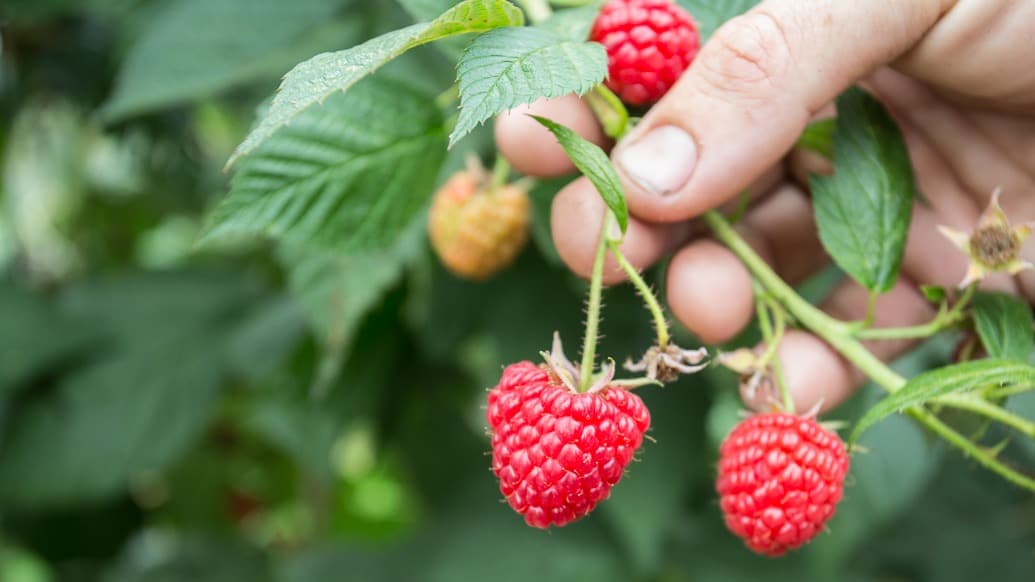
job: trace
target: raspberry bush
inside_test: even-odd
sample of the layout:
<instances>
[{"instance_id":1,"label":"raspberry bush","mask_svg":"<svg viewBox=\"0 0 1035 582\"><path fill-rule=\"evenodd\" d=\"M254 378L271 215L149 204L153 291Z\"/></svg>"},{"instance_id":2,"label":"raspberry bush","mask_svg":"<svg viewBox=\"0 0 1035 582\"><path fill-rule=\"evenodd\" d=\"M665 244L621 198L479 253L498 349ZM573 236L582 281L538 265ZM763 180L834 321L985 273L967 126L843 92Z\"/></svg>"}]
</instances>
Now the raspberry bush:
<instances>
[{"instance_id":1,"label":"raspberry bush","mask_svg":"<svg viewBox=\"0 0 1035 582\"><path fill-rule=\"evenodd\" d=\"M836 102L837 118L811 124L797 144L834 170L808 178L819 234L833 266L798 288L782 281L741 237L736 211L702 215L699 228L733 251L753 278L757 317L750 331L724 345L703 345L673 321L656 295L661 273L635 271L620 249L631 218L607 153L550 118L537 118L599 191L607 209L588 283L565 270L549 237L550 202L569 178L535 181L514 171L492 145L491 119L538 99L579 94L609 138L620 139L687 68L718 26L752 7L753 0L210 0L11 1L0 10L0 578L16 582L407 580L920 580L1030 580L1035 428L1032 310L1010 295L979 291L976 284L994 272L1025 272L1031 225L997 194L975 225L942 229L971 265L957 288L924 288L936 315L907 329L834 319L816 307L828 289L849 278L877 298L897 283L916 189L901 133L879 102L860 89L847 90ZM828 412L794 409L776 351L794 329L808 330L834 348L870 385L850 402ZM890 368L872 355L873 342L917 341L916 352ZM629 284L603 285L607 260L624 270ZM763 410L747 414L741 394ZM722 296L699 307L721 311Z\"/></svg>"}]
</instances>

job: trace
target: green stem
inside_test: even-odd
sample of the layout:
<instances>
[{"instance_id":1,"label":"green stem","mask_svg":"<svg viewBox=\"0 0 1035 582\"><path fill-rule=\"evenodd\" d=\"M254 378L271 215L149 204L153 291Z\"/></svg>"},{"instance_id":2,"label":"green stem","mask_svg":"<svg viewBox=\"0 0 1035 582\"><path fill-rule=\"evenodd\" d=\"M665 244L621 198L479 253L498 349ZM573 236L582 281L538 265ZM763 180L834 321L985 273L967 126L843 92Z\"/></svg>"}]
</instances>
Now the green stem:
<instances>
[{"instance_id":1,"label":"green stem","mask_svg":"<svg viewBox=\"0 0 1035 582\"><path fill-rule=\"evenodd\" d=\"M1003 464L992 454L977 445L944 423L933 414L928 411L915 407L907 410L908 414L923 424L929 429L970 456L980 464L990 470L998 474L1008 481L1024 488L1035 491L1035 479L1014 470Z\"/></svg>"},{"instance_id":2,"label":"green stem","mask_svg":"<svg viewBox=\"0 0 1035 582\"><path fill-rule=\"evenodd\" d=\"M670 337L668 326L663 310L655 295L634 266L629 262L621 251L619 242L609 239L607 242L612 254L629 279L643 299L653 318L656 330L658 347L663 351L667 348Z\"/></svg>"},{"instance_id":3,"label":"green stem","mask_svg":"<svg viewBox=\"0 0 1035 582\"><path fill-rule=\"evenodd\" d=\"M795 409L793 399L783 375L782 364L777 356L778 348L786 327L784 314L778 306L764 300L761 296L757 296L756 305L760 330L766 345L766 350L759 359L759 367L763 369L767 367L772 367L774 377L781 395L781 402L785 412L793 413ZM775 326L770 321L771 315Z\"/></svg>"},{"instance_id":4,"label":"green stem","mask_svg":"<svg viewBox=\"0 0 1035 582\"><path fill-rule=\"evenodd\" d=\"M459 100L459 85L454 83L454 84L440 94L435 99L435 104L439 109L446 110L452 108L455 103Z\"/></svg>"},{"instance_id":5,"label":"green stem","mask_svg":"<svg viewBox=\"0 0 1035 582\"><path fill-rule=\"evenodd\" d=\"M971 394L951 394L937 398L935 402L958 409L965 410L975 413L1014 429L1028 436L1035 438L1035 422L1019 416L978 396Z\"/></svg>"},{"instance_id":6,"label":"green stem","mask_svg":"<svg viewBox=\"0 0 1035 582\"><path fill-rule=\"evenodd\" d=\"M538 24L548 19L552 14L552 9L547 0L517 0L525 12L529 20L533 24Z\"/></svg>"},{"instance_id":7,"label":"green stem","mask_svg":"<svg viewBox=\"0 0 1035 582\"><path fill-rule=\"evenodd\" d=\"M715 211L709 211L702 216L718 238L736 254L773 298L784 306L792 316L805 326L822 337L844 357L879 385L889 392L895 392L905 385L906 380L888 367L851 336L850 326L829 316L803 299L766 264L729 224L722 215Z\"/></svg>"},{"instance_id":8,"label":"green stem","mask_svg":"<svg viewBox=\"0 0 1035 582\"><path fill-rule=\"evenodd\" d=\"M491 185L491 189L495 191L506 184L510 174L511 166L502 155L497 155L494 165Z\"/></svg>"},{"instance_id":9,"label":"green stem","mask_svg":"<svg viewBox=\"0 0 1035 582\"><path fill-rule=\"evenodd\" d=\"M609 223L611 219L611 213L609 212L602 225L591 277L588 301L588 305L579 381L578 392L584 392L588 390L592 383L593 372L595 367L595 352L598 335L599 318L601 309L601 302L603 271L607 250Z\"/></svg>"},{"instance_id":10,"label":"green stem","mask_svg":"<svg viewBox=\"0 0 1035 582\"><path fill-rule=\"evenodd\" d=\"M1033 390L1035 387L1025 384L992 390L985 393L985 397L990 400L996 400Z\"/></svg>"},{"instance_id":11,"label":"green stem","mask_svg":"<svg viewBox=\"0 0 1035 582\"><path fill-rule=\"evenodd\" d=\"M862 328L854 330L853 334L856 338L864 340L886 340L909 339L920 339L929 337L965 321L965 310L974 294L977 286L969 286L952 308L946 311L942 311L933 319L926 323L914 326L883 328Z\"/></svg>"}]
</instances>

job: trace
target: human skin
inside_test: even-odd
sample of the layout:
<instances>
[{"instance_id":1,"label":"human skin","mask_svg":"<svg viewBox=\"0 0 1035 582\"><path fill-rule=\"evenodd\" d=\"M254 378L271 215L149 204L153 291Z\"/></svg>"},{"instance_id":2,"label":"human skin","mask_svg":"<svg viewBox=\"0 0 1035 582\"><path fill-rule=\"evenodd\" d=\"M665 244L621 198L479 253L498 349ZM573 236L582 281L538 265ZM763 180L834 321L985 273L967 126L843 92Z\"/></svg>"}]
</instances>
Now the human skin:
<instances>
[{"instance_id":1,"label":"human skin","mask_svg":"<svg viewBox=\"0 0 1035 582\"><path fill-rule=\"evenodd\" d=\"M813 160L791 148L811 118L832 114L831 101L847 87L858 82L887 106L903 131L920 191L930 204L915 204L899 284L878 299L875 326L903 326L927 322L935 313L919 291L920 284L955 286L965 274L968 259L936 230L939 224L970 232L996 186L1003 189L1001 202L1012 222L1035 220L1035 74L1031 54L1035 30L1035 0L869 0L855 3L841 0L768 0L727 23L712 36L681 80L610 154L626 189L631 218L623 250L635 267L645 268L670 254L666 294L673 315L708 344L732 339L751 319L754 305L749 274L731 252L710 239L695 218L707 210L729 204L747 188L753 202L737 228L782 277L794 284L815 273L829 262L818 240L806 189L794 176ZM543 114L564 124L573 123L586 138L608 147L599 129L585 129L587 107L571 96L559 101L541 101L500 116L495 123L498 150L532 176L551 176L573 170L548 133L523 113ZM798 410L835 407L861 383L863 377L823 341L797 331L778 350ZM587 179L579 177L559 192L553 203L552 232L559 254L574 272L588 277L605 209ZM865 316L867 292L852 281L845 281L823 303L824 310L849 321ZM1027 270L1014 277L998 273L981 285L1035 299L1035 272ZM870 342L869 347L881 358L892 359L912 347L909 341ZM611 283L623 280L621 270L609 262L604 280ZM1035 261L1035 245L1028 244L1021 255Z\"/></svg>"}]
</instances>

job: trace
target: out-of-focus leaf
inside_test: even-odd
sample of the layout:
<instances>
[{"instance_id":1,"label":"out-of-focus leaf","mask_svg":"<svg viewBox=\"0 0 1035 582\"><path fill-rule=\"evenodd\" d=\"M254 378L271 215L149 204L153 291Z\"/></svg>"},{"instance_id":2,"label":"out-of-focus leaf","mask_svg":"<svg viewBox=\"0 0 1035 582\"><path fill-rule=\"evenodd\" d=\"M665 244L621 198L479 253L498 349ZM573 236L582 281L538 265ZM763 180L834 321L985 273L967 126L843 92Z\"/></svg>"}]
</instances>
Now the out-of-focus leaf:
<instances>
[{"instance_id":1,"label":"out-of-focus leaf","mask_svg":"<svg viewBox=\"0 0 1035 582\"><path fill-rule=\"evenodd\" d=\"M1008 359L1027 362L1030 358L1035 347L1035 333L1033 333L1033 319L1031 307L1027 302L1014 295L1002 293L978 292L973 300L973 311L977 331L986 350L991 357Z\"/></svg>"},{"instance_id":2,"label":"out-of-focus leaf","mask_svg":"<svg viewBox=\"0 0 1035 582\"><path fill-rule=\"evenodd\" d=\"M479 36L467 47L457 66L461 102L458 120L450 136L450 145L454 144L477 126L502 111L546 97L557 97L572 93L583 94L601 82L607 76L607 57L603 46L596 43L569 40L539 28L529 27L509 27L491 31Z\"/></svg>"},{"instance_id":3,"label":"out-of-focus leaf","mask_svg":"<svg viewBox=\"0 0 1035 582\"><path fill-rule=\"evenodd\" d=\"M165 530L150 529L144 531L131 540L114 566L102 577L102 582L268 582L272 580L267 557L257 549L234 540L197 535Z\"/></svg>"},{"instance_id":4,"label":"out-of-focus leaf","mask_svg":"<svg viewBox=\"0 0 1035 582\"><path fill-rule=\"evenodd\" d=\"M379 77L363 82L347 94L333 96L320 107L309 109L248 157L234 177L231 191L212 215L202 243L251 235L264 234L312 246L322 245L341 253L389 248L427 201L446 149L442 116L428 95Z\"/></svg>"},{"instance_id":5,"label":"out-of-focus leaf","mask_svg":"<svg viewBox=\"0 0 1035 582\"><path fill-rule=\"evenodd\" d=\"M218 354L196 337L182 337L146 354L125 354L100 362L69 378L52 394L28 404L13 422L0 449L0 506L27 508L63 506L102 499L119 491L130 477L142 472L160 470L192 444L207 424L219 389L220 371Z\"/></svg>"},{"instance_id":6,"label":"out-of-focus leaf","mask_svg":"<svg viewBox=\"0 0 1035 582\"><path fill-rule=\"evenodd\" d=\"M516 26L523 23L523 15L517 7L505 0L465 0L431 22L418 24L388 33L346 50L319 55L296 66L285 77L269 108L252 131L238 147L228 162L228 166L254 150L265 141L272 137L277 130L309 107L323 101L336 91L346 91L357 82L394 58L415 47L440 39L467 33L482 32L504 26ZM408 120L408 116L399 114L400 119Z\"/></svg>"},{"instance_id":7,"label":"out-of-focus leaf","mask_svg":"<svg viewBox=\"0 0 1035 582\"><path fill-rule=\"evenodd\" d=\"M79 321L65 316L47 301L29 294L8 283L0 283L0 366L0 397L5 396L30 376L64 356L86 347L97 338L98 333Z\"/></svg>"},{"instance_id":8,"label":"out-of-focus leaf","mask_svg":"<svg viewBox=\"0 0 1035 582\"><path fill-rule=\"evenodd\" d=\"M873 292L881 293L889 290L897 281L910 219L915 190L912 169L903 138L895 122L880 103L860 89L852 87L837 99L838 114L834 139L834 160L835 172L833 176L812 176L811 180L816 221L822 243L837 264L863 286Z\"/></svg>"},{"instance_id":9,"label":"out-of-focus leaf","mask_svg":"<svg viewBox=\"0 0 1035 582\"><path fill-rule=\"evenodd\" d=\"M855 426L849 440L854 441L868 428L890 415L931 400L939 396L969 391L987 387L1018 385L1030 386L1035 384L1035 367L1024 363L1000 359L983 359L939 368L922 374L912 379L898 391L884 398L867 411Z\"/></svg>"},{"instance_id":10,"label":"out-of-focus leaf","mask_svg":"<svg viewBox=\"0 0 1035 582\"><path fill-rule=\"evenodd\" d=\"M562 37L574 40L586 40L589 36L590 30L604 0L591 0L587 5L557 11L548 19L539 25L543 28L552 32Z\"/></svg>"},{"instance_id":11,"label":"out-of-focus leaf","mask_svg":"<svg viewBox=\"0 0 1035 582\"><path fill-rule=\"evenodd\" d=\"M832 159L834 150L833 139L837 121L833 118L827 118L810 123L797 141L797 146L804 148L819 154L827 158Z\"/></svg>"},{"instance_id":12,"label":"out-of-focus leaf","mask_svg":"<svg viewBox=\"0 0 1035 582\"><path fill-rule=\"evenodd\" d=\"M760 0L677 0L680 5L689 11L698 24L703 43L718 28L726 21L748 10Z\"/></svg>"},{"instance_id":13,"label":"out-of-focus leaf","mask_svg":"<svg viewBox=\"0 0 1035 582\"><path fill-rule=\"evenodd\" d=\"M360 19L354 18L338 22L331 18L348 0L300 0L287 3L277 0L187 0L168 4L156 13L131 47L119 73L114 92L102 110L107 120L116 120L212 94L241 83L261 78L275 78L300 60L322 51L360 41Z\"/></svg>"}]
</instances>

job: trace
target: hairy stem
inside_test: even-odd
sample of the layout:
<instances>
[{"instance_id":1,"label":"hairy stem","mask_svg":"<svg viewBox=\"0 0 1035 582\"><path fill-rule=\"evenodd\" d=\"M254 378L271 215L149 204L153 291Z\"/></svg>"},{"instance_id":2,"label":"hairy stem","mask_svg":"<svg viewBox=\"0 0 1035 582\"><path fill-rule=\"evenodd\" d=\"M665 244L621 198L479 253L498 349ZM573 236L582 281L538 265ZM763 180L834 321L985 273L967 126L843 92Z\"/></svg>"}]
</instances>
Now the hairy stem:
<instances>
[{"instance_id":1,"label":"hairy stem","mask_svg":"<svg viewBox=\"0 0 1035 582\"><path fill-rule=\"evenodd\" d=\"M938 333L961 323L966 319L965 310L973 296L976 289L976 284L967 288L951 309L941 311L929 322L913 326L882 328L862 328L854 330L853 334L857 339L871 340L920 339L930 337Z\"/></svg>"},{"instance_id":2,"label":"hairy stem","mask_svg":"<svg viewBox=\"0 0 1035 582\"><path fill-rule=\"evenodd\" d=\"M914 407L907 410L909 415L923 424L930 430L958 448L986 468L998 474L1012 483L1030 490L1035 491L1035 480L1007 466L998 460L993 453L977 445L944 423L929 411Z\"/></svg>"},{"instance_id":3,"label":"hairy stem","mask_svg":"<svg viewBox=\"0 0 1035 582\"><path fill-rule=\"evenodd\" d=\"M658 346L663 350L667 348L670 337L668 326L663 310L657 298L636 268L628 261L620 249L620 242L609 239L607 243L616 260L643 299L653 318L656 330Z\"/></svg>"},{"instance_id":4,"label":"hairy stem","mask_svg":"<svg viewBox=\"0 0 1035 582\"><path fill-rule=\"evenodd\" d=\"M778 305L774 305L760 296L756 300L756 310L758 314L759 327L766 345L766 350L759 359L760 368L771 367L773 371L773 375L781 396L781 403L784 411L791 413L795 411L793 400L783 375L782 365L777 355L778 348L786 327L784 314ZM769 321L771 316L773 321Z\"/></svg>"},{"instance_id":5,"label":"hairy stem","mask_svg":"<svg viewBox=\"0 0 1035 582\"><path fill-rule=\"evenodd\" d=\"M578 392L586 392L592 384L592 378L595 365L595 352L598 335L599 318L601 309L602 279L608 241L608 233L611 214L608 210L608 216L603 222L593 267L590 284L585 331L579 381Z\"/></svg>"},{"instance_id":6,"label":"hairy stem","mask_svg":"<svg viewBox=\"0 0 1035 582\"><path fill-rule=\"evenodd\" d=\"M1035 438L1035 422L1019 416L974 394L951 394L936 398L937 403L978 414L1012 428L1030 437Z\"/></svg>"},{"instance_id":7,"label":"hairy stem","mask_svg":"<svg viewBox=\"0 0 1035 582\"><path fill-rule=\"evenodd\" d=\"M826 314L802 298L767 265L728 223L723 216L715 211L708 211L703 217L718 238L736 254L773 298L785 307L794 318L823 338L847 359L888 392L895 392L905 384L906 380L888 367L851 336L851 326Z\"/></svg>"}]
</instances>

